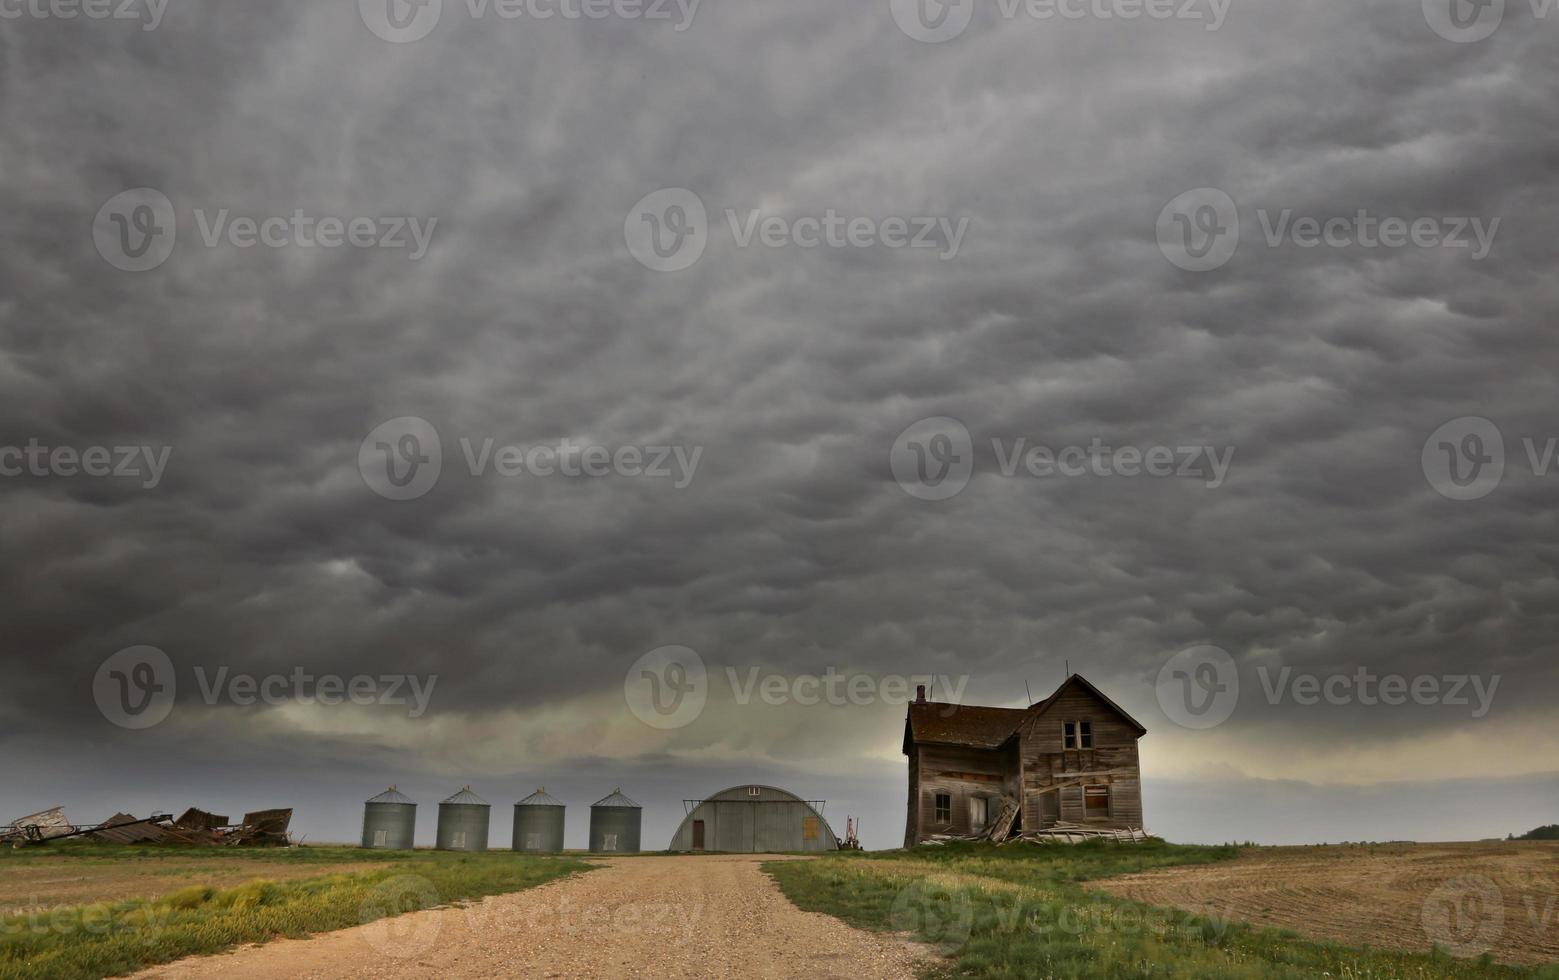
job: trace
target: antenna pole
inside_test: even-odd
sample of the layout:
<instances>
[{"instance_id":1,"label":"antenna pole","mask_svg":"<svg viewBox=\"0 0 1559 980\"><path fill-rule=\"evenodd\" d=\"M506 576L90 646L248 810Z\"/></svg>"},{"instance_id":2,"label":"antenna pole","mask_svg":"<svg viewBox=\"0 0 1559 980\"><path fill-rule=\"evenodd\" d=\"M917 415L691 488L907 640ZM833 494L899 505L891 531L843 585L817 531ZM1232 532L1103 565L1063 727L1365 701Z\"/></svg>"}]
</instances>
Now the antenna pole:
<instances>
[{"instance_id":1,"label":"antenna pole","mask_svg":"<svg viewBox=\"0 0 1559 980\"><path fill-rule=\"evenodd\" d=\"M1033 702L1031 692L1027 679L1025 679L1025 688L1027 700L1027 704L1032 708Z\"/></svg>"}]
</instances>

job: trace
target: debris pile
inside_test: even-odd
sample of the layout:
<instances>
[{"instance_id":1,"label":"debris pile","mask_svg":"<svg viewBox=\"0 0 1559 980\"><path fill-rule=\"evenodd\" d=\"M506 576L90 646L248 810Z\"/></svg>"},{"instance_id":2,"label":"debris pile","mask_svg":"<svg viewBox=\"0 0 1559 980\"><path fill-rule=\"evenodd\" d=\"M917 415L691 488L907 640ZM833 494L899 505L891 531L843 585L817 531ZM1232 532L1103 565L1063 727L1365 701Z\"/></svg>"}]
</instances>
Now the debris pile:
<instances>
[{"instance_id":1,"label":"debris pile","mask_svg":"<svg viewBox=\"0 0 1559 980\"><path fill-rule=\"evenodd\" d=\"M293 811L289 808L249 812L236 824L226 817L191 807L176 820L164 813L140 819L128 813L116 813L101 824L72 826L66 818L62 806L14 820L0 829L0 842L19 847L68 838L83 837L102 843L125 844L165 843L175 845L211 847L227 846L284 847L293 844L288 832Z\"/></svg>"},{"instance_id":2,"label":"debris pile","mask_svg":"<svg viewBox=\"0 0 1559 980\"><path fill-rule=\"evenodd\" d=\"M1147 840L1148 836L1142 828L1120 829L1104 828L1060 821L1043 830L1021 831L1016 826L1021 807L1017 800L1011 797L1003 797L996 817L982 831L971 834L934 834L922 842L928 845L942 845L949 842L988 842L1003 846L1018 840L1033 843L1077 843L1093 839L1106 839L1129 842Z\"/></svg>"}]
</instances>

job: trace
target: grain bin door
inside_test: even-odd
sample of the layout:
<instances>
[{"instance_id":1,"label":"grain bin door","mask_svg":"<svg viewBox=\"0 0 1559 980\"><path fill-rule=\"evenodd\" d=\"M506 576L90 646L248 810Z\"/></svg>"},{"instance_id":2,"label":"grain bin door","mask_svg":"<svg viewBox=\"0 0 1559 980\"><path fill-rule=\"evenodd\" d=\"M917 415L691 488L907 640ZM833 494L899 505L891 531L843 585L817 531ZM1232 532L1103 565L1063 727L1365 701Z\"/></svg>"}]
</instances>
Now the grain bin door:
<instances>
[{"instance_id":1,"label":"grain bin door","mask_svg":"<svg viewBox=\"0 0 1559 980\"><path fill-rule=\"evenodd\" d=\"M701 851L705 850L705 822L702 820L694 820L692 830L692 849L695 851Z\"/></svg>"}]
</instances>

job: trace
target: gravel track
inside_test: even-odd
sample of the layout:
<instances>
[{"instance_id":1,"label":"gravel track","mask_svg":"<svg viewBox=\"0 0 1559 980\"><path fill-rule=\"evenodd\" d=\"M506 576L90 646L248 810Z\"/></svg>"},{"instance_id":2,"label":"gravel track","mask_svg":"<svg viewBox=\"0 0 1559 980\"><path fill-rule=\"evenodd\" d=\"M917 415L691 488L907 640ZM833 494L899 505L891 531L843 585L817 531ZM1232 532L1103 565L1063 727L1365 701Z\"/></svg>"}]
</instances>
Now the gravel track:
<instances>
[{"instance_id":1,"label":"gravel track","mask_svg":"<svg viewBox=\"0 0 1559 980\"><path fill-rule=\"evenodd\" d=\"M611 859L594 871L520 892L489 897L464 907L417 912L303 940L283 940L213 956L191 958L135 974L139 978L400 978L530 977L540 978L665 978L742 977L871 980L912 977L933 956L927 949L898 938L856 930L831 917L797 910L759 868L763 856L666 856Z\"/></svg>"}]
</instances>

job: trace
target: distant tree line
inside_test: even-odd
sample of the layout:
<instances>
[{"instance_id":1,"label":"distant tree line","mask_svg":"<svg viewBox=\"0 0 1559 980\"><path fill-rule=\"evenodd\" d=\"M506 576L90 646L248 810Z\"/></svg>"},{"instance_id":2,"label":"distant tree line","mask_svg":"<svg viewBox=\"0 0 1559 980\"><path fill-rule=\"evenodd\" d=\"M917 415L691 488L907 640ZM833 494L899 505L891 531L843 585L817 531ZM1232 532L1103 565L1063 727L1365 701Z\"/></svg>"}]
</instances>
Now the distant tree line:
<instances>
[{"instance_id":1,"label":"distant tree line","mask_svg":"<svg viewBox=\"0 0 1559 980\"><path fill-rule=\"evenodd\" d=\"M1539 827L1525 834L1519 836L1511 835L1508 839L1515 840L1559 840L1559 824L1552 824Z\"/></svg>"}]
</instances>

